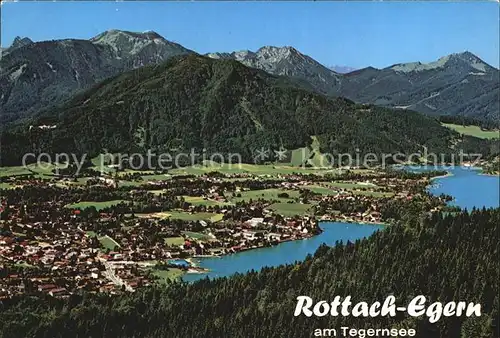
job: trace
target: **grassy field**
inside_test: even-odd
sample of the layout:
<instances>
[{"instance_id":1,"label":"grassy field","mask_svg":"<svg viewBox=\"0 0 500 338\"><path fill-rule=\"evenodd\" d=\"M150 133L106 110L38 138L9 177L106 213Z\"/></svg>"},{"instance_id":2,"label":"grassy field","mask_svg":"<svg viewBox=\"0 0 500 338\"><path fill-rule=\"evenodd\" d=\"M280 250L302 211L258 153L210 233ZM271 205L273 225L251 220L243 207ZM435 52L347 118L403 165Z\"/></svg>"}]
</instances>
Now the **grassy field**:
<instances>
[{"instance_id":1,"label":"grassy field","mask_svg":"<svg viewBox=\"0 0 500 338\"><path fill-rule=\"evenodd\" d=\"M287 217L291 217L297 215L301 215L308 214L312 206L312 204L289 203L274 203L276 204L272 204L269 208L277 213Z\"/></svg>"},{"instance_id":2,"label":"grassy field","mask_svg":"<svg viewBox=\"0 0 500 338\"><path fill-rule=\"evenodd\" d=\"M200 240L204 240L207 241L211 239L210 237L202 233L196 232L187 231L183 231L182 234L185 236L196 239ZM180 237L169 237L165 238L165 244L171 246L179 246L184 244L185 240L184 238L179 236Z\"/></svg>"},{"instance_id":3,"label":"grassy field","mask_svg":"<svg viewBox=\"0 0 500 338\"><path fill-rule=\"evenodd\" d=\"M0 177L12 176L29 175L33 174L44 175L49 175L53 174L52 170L57 167L64 167L64 165L57 166L52 164L42 162L38 165L34 164L30 164L25 167L23 166L4 167L0 167Z\"/></svg>"},{"instance_id":4,"label":"grassy field","mask_svg":"<svg viewBox=\"0 0 500 338\"><path fill-rule=\"evenodd\" d=\"M17 186L12 185L8 183L0 183L0 189L12 189L16 187Z\"/></svg>"},{"instance_id":5,"label":"grassy field","mask_svg":"<svg viewBox=\"0 0 500 338\"><path fill-rule=\"evenodd\" d=\"M240 173L246 173L256 175L269 175L273 176L286 174L301 173L321 173L321 170L310 169L306 168L298 168L300 167L284 164L249 164L244 163L226 164L221 164L209 161L205 161L204 165L198 165L189 167L174 169L170 171L170 174L175 175L183 174L184 175L190 174L195 175L203 175L203 174L216 171L227 174Z\"/></svg>"},{"instance_id":6,"label":"grassy field","mask_svg":"<svg viewBox=\"0 0 500 338\"><path fill-rule=\"evenodd\" d=\"M209 240L212 238L202 233L196 232L187 231L183 231L182 234L186 235L185 236L200 240Z\"/></svg>"},{"instance_id":7,"label":"grassy field","mask_svg":"<svg viewBox=\"0 0 500 338\"><path fill-rule=\"evenodd\" d=\"M323 155L316 151L306 148L301 148L292 151L292 159L291 163L264 164L247 164L249 163L222 164L211 161L206 161L202 164L192 166L173 169L166 174L156 174L152 171L141 171L127 170L123 172L119 172L117 176L122 177L126 174L130 174L137 173L141 174L142 181L134 182L124 180L120 181L120 185L141 185L151 181L163 181L172 179L172 177L180 175L193 175L198 176L213 172L219 172L225 174L251 174L257 176L273 176L300 173L306 174L310 173L321 174L329 172L323 168L319 168L320 164L323 163L321 159ZM303 149L307 157L311 156L310 163L314 164L318 168L305 168L299 167Z\"/></svg>"},{"instance_id":8,"label":"grassy field","mask_svg":"<svg viewBox=\"0 0 500 338\"><path fill-rule=\"evenodd\" d=\"M169 237L165 238L165 244L171 246L179 246L184 244L184 238L182 237Z\"/></svg>"},{"instance_id":9,"label":"grassy field","mask_svg":"<svg viewBox=\"0 0 500 338\"><path fill-rule=\"evenodd\" d=\"M108 166L103 163L107 161L111 158L104 154L101 154L91 159L91 161L94 166L92 167L91 168L97 171L102 172L111 173L116 171L116 169Z\"/></svg>"},{"instance_id":10,"label":"grassy field","mask_svg":"<svg viewBox=\"0 0 500 338\"><path fill-rule=\"evenodd\" d=\"M314 185L308 185L310 186L305 186L303 187L315 193L323 195L335 195L339 192L331 188Z\"/></svg>"},{"instance_id":11,"label":"grassy field","mask_svg":"<svg viewBox=\"0 0 500 338\"><path fill-rule=\"evenodd\" d=\"M166 193L166 190L164 189L161 189L157 190L148 190L148 193L155 195L160 195Z\"/></svg>"},{"instance_id":12,"label":"grassy field","mask_svg":"<svg viewBox=\"0 0 500 338\"><path fill-rule=\"evenodd\" d=\"M118 187L126 187L131 186L138 187L145 184L147 182L141 181L135 181L119 180L118 183Z\"/></svg>"},{"instance_id":13,"label":"grassy field","mask_svg":"<svg viewBox=\"0 0 500 338\"><path fill-rule=\"evenodd\" d=\"M54 177L53 169L60 168L64 168L68 166L65 164L56 164L45 162L41 162L37 164L35 163L24 166L20 166L0 167L0 177L5 177L27 175L32 175L38 178L49 179Z\"/></svg>"},{"instance_id":14,"label":"grassy field","mask_svg":"<svg viewBox=\"0 0 500 338\"><path fill-rule=\"evenodd\" d=\"M155 174L151 175L147 174L141 176L144 184L145 183L147 182L162 181L170 180L172 179L172 175L166 174Z\"/></svg>"},{"instance_id":15,"label":"grassy field","mask_svg":"<svg viewBox=\"0 0 500 338\"><path fill-rule=\"evenodd\" d=\"M271 200L276 200L286 202L295 198L299 197L299 192L294 190L276 189L266 189L262 190L252 190L244 191L240 192L241 197L231 197L231 201L235 202L242 201L248 201L251 199L255 201L260 198L270 201ZM281 198L277 195L281 193L287 193L289 196L289 198Z\"/></svg>"},{"instance_id":16,"label":"grassy field","mask_svg":"<svg viewBox=\"0 0 500 338\"><path fill-rule=\"evenodd\" d=\"M79 209L84 209L89 207L94 206L98 211L111 206L116 205L122 202L126 202L123 200L112 200L110 201L97 202L95 201L84 201L69 205L65 206L68 208Z\"/></svg>"},{"instance_id":17,"label":"grassy field","mask_svg":"<svg viewBox=\"0 0 500 338\"><path fill-rule=\"evenodd\" d=\"M215 171L227 174L238 173L245 173L246 171L243 164L221 164L211 161L205 161L203 164L186 167L181 168L173 169L169 172L173 175L202 175L206 173L215 172Z\"/></svg>"},{"instance_id":18,"label":"grassy field","mask_svg":"<svg viewBox=\"0 0 500 338\"><path fill-rule=\"evenodd\" d=\"M69 181L65 181L56 183L62 186L71 186L86 185L87 181L88 181L92 178L88 177L78 177L75 182L74 180Z\"/></svg>"},{"instance_id":19,"label":"grassy field","mask_svg":"<svg viewBox=\"0 0 500 338\"><path fill-rule=\"evenodd\" d=\"M113 239L108 236L102 236L104 237L99 237L98 239L102 246L106 249L108 249L112 251L116 248L114 247L119 247L119 244L114 241Z\"/></svg>"},{"instance_id":20,"label":"grassy field","mask_svg":"<svg viewBox=\"0 0 500 338\"><path fill-rule=\"evenodd\" d=\"M225 202L221 202L214 200L210 200L202 198L204 197L194 196L183 196L184 200L189 203L195 205L213 206L218 205L218 206L222 206L230 204L230 203Z\"/></svg>"},{"instance_id":21,"label":"grassy field","mask_svg":"<svg viewBox=\"0 0 500 338\"><path fill-rule=\"evenodd\" d=\"M14 167L0 167L0 177L18 176L21 175L28 175L32 173L26 168L22 166L16 166Z\"/></svg>"},{"instance_id":22,"label":"grassy field","mask_svg":"<svg viewBox=\"0 0 500 338\"><path fill-rule=\"evenodd\" d=\"M295 149L291 151L291 157L290 164L293 166L300 166L304 164L305 160L309 158L312 154L312 150L308 147L303 147L301 148Z\"/></svg>"},{"instance_id":23,"label":"grassy field","mask_svg":"<svg viewBox=\"0 0 500 338\"><path fill-rule=\"evenodd\" d=\"M194 213L185 212L185 211L170 210L165 212L160 212L148 214L137 214L138 217L142 217L165 218L170 218L183 220L188 221L204 220L207 221L216 222L221 220L223 216L222 214L210 213L206 212Z\"/></svg>"},{"instance_id":24,"label":"grassy field","mask_svg":"<svg viewBox=\"0 0 500 338\"><path fill-rule=\"evenodd\" d=\"M170 216L169 217L171 218L184 220L188 221L201 220L216 222L221 220L222 218L222 214L218 214L205 212L197 213L190 213L182 211L169 211Z\"/></svg>"},{"instance_id":25,"label":"grassy field","mask_svg":"<svg viewBox=\"0 0 500 338\"><path fill-rule=\"evenodd\" d=\"M296 149L291 151L291 166L300 166L306 164L312 165L314 169L317 168L328 167L329 163L326 156L320 152L320 142L316 136L312 136L312 142L310 146ZM311 168L307 170L312 170Z\"/></svg>"},{"instance_id":26,"label":"grassy field","mask_svg":"<svg viewBox=\"0 0 500 338\"><path fill-rule=\"evenodd\" d=\"M164 270L154 269L151 270L152 274L158 277L159 277L158 283L166 283L169 281L179 280L182 276L184 273L184 271L180 269L176 268L169 268L168 270Z\"/></svg>"},{"instance_id":27,"label":"grassy field","mask_svg":"<svg viewBox=\"0 0 500 338\"><path fill-rule=\"evenodd\" d=\"M472 136L484 139L488 139L499 138L500 136L500 135L498 130L494 131L488 131L480 130L482 129L478 126L469 125L471 126L465 126L454 124L442 124L445 126L458 132L458 133Z\"/></svg>"}]
</instances>

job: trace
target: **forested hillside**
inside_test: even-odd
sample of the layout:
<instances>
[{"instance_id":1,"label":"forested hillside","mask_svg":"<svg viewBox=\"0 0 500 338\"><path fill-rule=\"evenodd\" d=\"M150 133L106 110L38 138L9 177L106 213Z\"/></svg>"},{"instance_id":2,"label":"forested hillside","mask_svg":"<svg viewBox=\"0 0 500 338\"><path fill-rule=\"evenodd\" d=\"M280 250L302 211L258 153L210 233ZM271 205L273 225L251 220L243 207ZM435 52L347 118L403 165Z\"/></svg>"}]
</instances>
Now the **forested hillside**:
<instances>
[{"instance_id":1,"label":"forested hillside","mask_svg":"<svg viewBox=\"0 0 500 338\"><path fill-rule=\"evenodd\" d=\"M410 217L405 224L394 225L364 240L331 247L324 246L303 262L212 281L205 280L192 284L174 284L163 288L145 289L129 295L114 298L100 295L73 296L66 301L49 298L16 299L2 304L0 331L4 337L236 337L310 337L315 328L337 328L344 326L363 328L415 328L421 338L485 338L498 337L499 273L498 257L500 246L498 227L500 220L500 210L496 209L460 213L455 216ZM293 317L297 295L307 295L316 300L332 300L336 296L352 295L356 301L371 302L384 299L392 293L402 306L417 295L425 295L430 302L463 301L481 303L482 317L444 317L435 324L430 324L427 318L411 318L404 314L393 317L361 318L349 317Z\"/></svg>"},{"instance_id":2,"label":"forested hillside","mask_svg":"<svg viewBox=\"0 0 500 338\"><path fill-rule=\"evenodd\" d=\"M28 117L40 110L54 104L58 104L80 90L87 89L98 82L127 70L134 69L145 65L158 63L175 55L194 53L180 45L169 41L154 32L137 33L117 30L108 30L89 40L69 39L34 42L27 38L16 38L12 46L3 51L0 61L0 109L3 113L0 115L1 129L9 122Z\"/></svg>"},{"instance_id":3,"label":"forested hillside","mask_svg":"<svg viewBox=\"0 0 500 338\"><path fill-rule=\"evenodd\" d=\"M89 153L94 156L103 150L132 152L152 149L163 153L173 148L206 150L213 152L242 154L244 160L251 161L255 150L262 148L277 149L281 147L294 149L310 143L310 136L317 136L323 151L330 153L353 153L359 150L363 153L411 153L423 150L424 145L431 151L445 153L456 152L465 145L457 133L441 126L437 120L417 113L357 104L342 98L332 99L305 89L306 85L287 78L274 76L253 68L249 68L234 60L215 60L197 55L188 55L171 59L160 65L144 67L107 80L76 96L60 107L44 110L32 121L5 132L2 136L2 160L4 164L15 164L25 152L33 151L33 144L42 152Z\"/></svg>"}]
</instances>

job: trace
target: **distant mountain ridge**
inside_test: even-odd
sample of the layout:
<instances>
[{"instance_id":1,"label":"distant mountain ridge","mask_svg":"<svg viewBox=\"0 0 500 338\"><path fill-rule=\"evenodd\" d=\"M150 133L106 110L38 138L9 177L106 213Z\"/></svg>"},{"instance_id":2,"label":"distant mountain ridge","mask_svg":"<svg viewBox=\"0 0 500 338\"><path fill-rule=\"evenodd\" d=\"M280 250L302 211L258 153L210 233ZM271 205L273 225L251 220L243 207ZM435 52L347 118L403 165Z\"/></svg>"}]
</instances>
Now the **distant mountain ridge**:
<instances>
[{"instance_id":1,"label":"distant mountain ridge","mask_svg":"<svg viewBox=\"0 0 500 338\"><path fill-rule=\"evenodd\" d=\"M499 116L499 70L489 65L470 52L457 53L445 56L434 62L428 63L415 62L395 64L389 67L381 69L369 67L341 74L321 65L313 59L289 47L264 47L264 53L260 48L257 52L245 51L229 53L210 53L206 55L215 58L232 58L249 66L261 69L276 75L288 75L311 83L317 91L329 95L345 97L357 102L373 104L395 108L410 109L432 115L460 115L481 119L496 120ZM275 53L267 53L271 48Z\"/></svg>"},{"instance_id":2,"label":"distant mountain ridge","mask_svg":"<svg viewBox=\"0 0 500 338\"><path fill-rule=\"evenodd\" d=\"M347 74L341 90L339 94L357 101L398 108L414 110L432 115L457 115L494 120L498 119L499 113L499 70L489 65L470 52L450 54L436 61L425 64L421 62L397 64L383 69L367 68Z\"/></svg>"},{"instance_id":3,"label":"distant mountain ridge","mask_svg":"<svg viewBox=\"0 0 500 338\"><path fill-rule=\"evenodd\" d=\"M335 72L342 74L345 74L350 73L357 70L357 68L351 67L350 66L334 65L335 66L331 66L328 68Z\"/></svg>"},{"instance_id":4,"label":"distant mountain ridge","mask_svg":"<svg viewBox=\"0 0 500 338\"><path fill-rule=\"evenodd\" d=\"M18 163L23 154L31 151L35 142L45 153L84 153L95 156L104 150L132 153L154 149L156 153L169 152L171 148L204 150L221 154L238 153L246 163L252 161L256 149L296 149L310 144L312 135L316 137L323 152L330 154L347 153L353 154L360 149L362 153L410 153L421 151L424 145L437 153L451 154L461 149L464 141L457 133L443 126L434 119L413 111L401 111L368 105L360 105L343 98L334 98L297 87L295 82L288 77L276 76L233 60L217 59L194 54L173 57L161 64L142 67L105 80L85 91L79 93L60 106L40 113L33 122L21 124L2 134L2 161L11 165ZM36 126L54 126L48 130ZM136 138L140 130L142 134L140 142Z\"/></svg>"},{"instance_id":5,"label":"distant mountain ridge","mask_svg":"<svg viewBox=\"0 0 500 338\"><path fill-rule=\"evenodd\" d=\"M19 36L18 36L14 38L13 42L9 48L5 48L3 51L4 54L8 53L13 50L24 46L32 44L33 42L32 40L26 37L23 38Z\"/></svg>"},{"instance_id":6,"label":"distant mountain ridge","mask_svg":"<svg viewBox=\"0 0 500 338\"><path fill-rule=\"evenodd\" d=\"M265 46L256 51L243 51L228 53L210 53L206 55L212 58L236 60L250 67L263 70L271 74L292 77L304 87L326 95L346 97L356 102L373 104L395 108L409 109L432 115L459 115L480 119L497 120L499 113L499 71L469 52L448 55L434 62L424 64L419 62L398 64L382 69L368 67L343 74L336 72L290 46L281 47ZM37 111L60 103L78 91L86 89L102 80L126 71L151 64L157 64L173 56L197 53L167 39L152 31L140 33L117 30L109 30L88 40L70 39L50 41L34 42L27 38L16 38L12 46L3 50L0 66L0 124L28 117Z\"/></svg>"}]
</instances>

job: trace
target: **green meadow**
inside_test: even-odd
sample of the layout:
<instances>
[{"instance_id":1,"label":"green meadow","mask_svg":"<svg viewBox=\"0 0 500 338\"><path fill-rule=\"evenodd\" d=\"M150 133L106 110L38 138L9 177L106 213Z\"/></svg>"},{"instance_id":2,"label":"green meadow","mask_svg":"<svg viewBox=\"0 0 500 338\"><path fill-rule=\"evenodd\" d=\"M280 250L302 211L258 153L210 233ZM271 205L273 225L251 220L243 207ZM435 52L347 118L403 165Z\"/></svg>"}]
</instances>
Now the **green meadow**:
<instances>
[{"instance_id":1,"label":"green meadow","mask_svg":"<svg viewBox=\"0 0 500 338\"><path fill-rule=\"evenodd\" d=\"M176 210L171 210L167 211L145 214L135 214L139 217L150 218L169 218L182 220L189 221L199 221L201 220L215 222L222 220L223 214L212 213L206 212L202 212L194 213Z\"/></svg>"},{"instance_id":2,"label":"green meadow","mask_svg":"<svg viewBox=\"0 0 500 338\"><path fill-rule=\"evenodd\" d=\"M231 203L216 201L217 200L206 199L202 197L196 196L182 196L186 202L187 202L193 205L214 206L224 206L229 204Z\"/></svg>"},{"instance_id":3,"label":"green meadow","mask_svg":"<svg viewBox=\"0 0 500 338\"><path fill-rule=\"evenodd\" d=\"M171 281L179 280L185 272L183 270L176 268L169 268L165 270L155 269L151 269L151 273L155 276L158 277L158 282L162 284L167 283Z\"/></svg>"},{"instance_id":4,"label":"green meadow","mask_svg":"<svg viewBox=\"0 0 500 338\"><path fill-rule=\"evenodd\" d=\"M472 125L466 126L454 124L442 124L445 126L456 131L461 134L473 136L479 138L486 139L490 139L499 138L500 136L500 131L498 130L483 130L478 126L474 126Z\"/></svg>"},{"instance_id":5,"label":"green meadow","mask_svg":"<svg viewBox=\"0 0 500 338\"><path fill-rule=\"evenodd\" d=\"M298 215L303 215L308 214L312 211L311 209L313 205L313 204L288 203L287 203L276 203L269 206L269 210L270 209L277 213L286 217L292 217Z\"/></svg>"},{"instance_id":6,"label":"green meadow","mask_svg":"<svg viewBox=\"0 0 500 338\"><path fill-rule=\"evenodd\" d=\"M67 208L78 209L83 209L94 206L98 211L111 206L116 205L122 202L127 202L124 200L112 200L110 201L97 202L95 201L84 201L68 205L66 205Z\"/></svg>"}]
</instances>

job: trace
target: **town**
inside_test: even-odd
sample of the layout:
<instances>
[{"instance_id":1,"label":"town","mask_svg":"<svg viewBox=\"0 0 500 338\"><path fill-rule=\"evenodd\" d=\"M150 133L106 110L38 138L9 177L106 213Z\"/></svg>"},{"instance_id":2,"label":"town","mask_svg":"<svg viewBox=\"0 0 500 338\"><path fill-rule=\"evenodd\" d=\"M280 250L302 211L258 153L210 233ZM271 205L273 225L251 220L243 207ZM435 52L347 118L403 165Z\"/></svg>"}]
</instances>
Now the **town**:
<instances>
[{"instance_id":1,"label":"town","mask_svg":"<svg viewBox=\"0 0 500 338\"><path fill-rule=\"evenodd\" d=\"M2 199L0 230L0 298L9 298L17 295L42 293L57 297L65 297L78 292L103 292L113 294L128 292L157 283L171 283L187 273L203 273L207 270L196 265L198 258L227 255L279 244L283 242L307 239L322 232L321 222L330 221L382 224L389 224L400 217L400 211L411 205L433 212L444 209L449 196L431 196L426 190L432 177L443 174L438 172L414 173L394 170L364 169L335 172L323 170L299 170L295 168L254 166L253 171L247 166L245 171L211 170L161 172L118 170L101 175L91 170L77 177L54 174L55 169L39 172L35 170L2 173L0 186Z\"/></svg>"}]
</instances>

